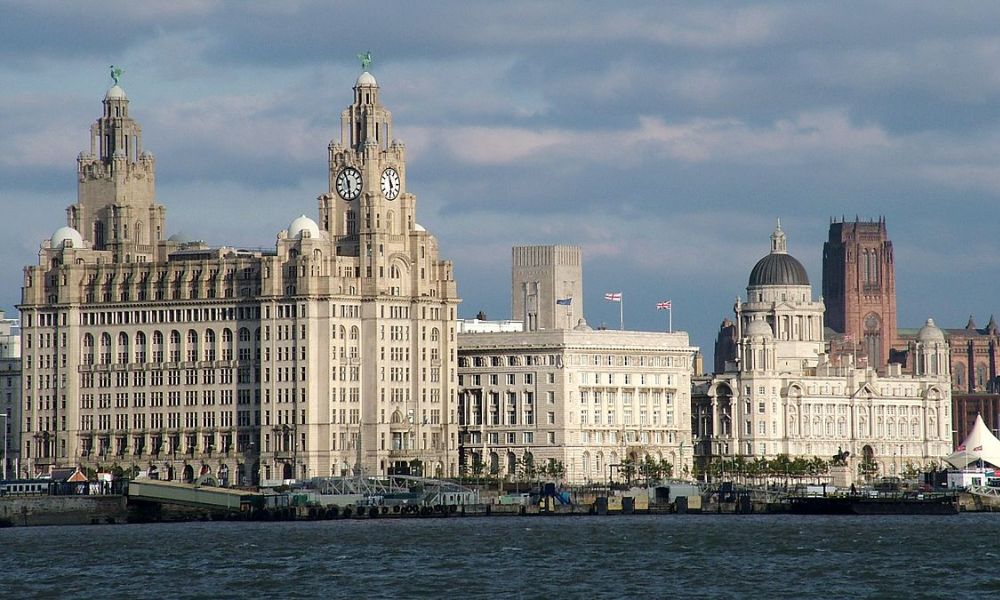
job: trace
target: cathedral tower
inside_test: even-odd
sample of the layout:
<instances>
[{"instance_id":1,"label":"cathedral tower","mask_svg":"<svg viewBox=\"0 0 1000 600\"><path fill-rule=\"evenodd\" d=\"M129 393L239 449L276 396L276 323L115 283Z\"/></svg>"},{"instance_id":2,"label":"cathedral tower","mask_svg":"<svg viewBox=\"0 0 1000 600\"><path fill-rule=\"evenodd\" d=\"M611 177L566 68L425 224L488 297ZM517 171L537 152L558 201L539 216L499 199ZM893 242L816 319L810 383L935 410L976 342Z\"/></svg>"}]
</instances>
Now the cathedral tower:
<instances>
[{"instance_id":1,"label":"cathedral tower","mask_svg":"<svg viewBox=\"0 0 1000 600\"><path fill-rule=\"evenodd\" d=\"M827 306L826 325L856 344L860 344L868 357L869 365L874 368L884 367L889 361L891 347L896 338L897 329L893 247L888 237L884 217L877 221L831 222L828 241L824 244L823 263L823 295Z\"/></svg>"}]
</instances>

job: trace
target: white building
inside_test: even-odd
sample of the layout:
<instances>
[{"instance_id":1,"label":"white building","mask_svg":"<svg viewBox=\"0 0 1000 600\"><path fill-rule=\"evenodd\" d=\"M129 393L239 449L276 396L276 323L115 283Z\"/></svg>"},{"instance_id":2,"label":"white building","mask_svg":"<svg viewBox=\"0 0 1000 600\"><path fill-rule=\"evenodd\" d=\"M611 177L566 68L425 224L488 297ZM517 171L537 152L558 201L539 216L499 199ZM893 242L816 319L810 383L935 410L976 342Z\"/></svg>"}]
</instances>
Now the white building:
<instances>
[{"instance_id":1,"label":"white building","mask_svg":"<svg viewBox=\"0 0 1000 600\"><path fill-rule=\"evenodd\" d=\"M582 325L572 329L525 332L464 333L459 336L459 414L461 460L466 473L481 472L509 477L516 476L519 466L531 461L537 469L555 462L563 467L565 479L571 483L606 482L623 460L668 462L678 476L690 470L692 458L690 400L691 373L696 349L690 346L686 332L667 333L597 330Z\"/></svg>"},{"instance_id":2,"label":"white building","mask_svg":"<svg viewBox=\"0 0 1000 600\"><path fill-rule=\"evenodd\" d=\"M5 443L0 451L4 462L2 473L12 478L16 475L20 444L21 395L21 340L18 321L14 319L7 319L3 310L0 310L0 414L7 415L2 418L0 438Z\"/></svg>"},{"instance_id":3,"label":"white building","mask_svg":"<svg viewBox=\"0 0 1000 600\"><path fill-rule=\"evenodd\" d=\"M301 215L278 233L274 251L243 250L166 237L166 209L155 200L155 158L142 148L141 128L129 113L129 100L117 81L105 94L101 118L92 126L90 150L78 156L78 201L67 209L68 223L41 244L38 264L25 267L22 310L24 348L22 468L28 475L63 466L138 468L168 479L191 479L207 472L232 483L361 472L371 475L416 468L427 474L457 474L456 387L456 287L451 263L439 258L437 240L416 222L416 199L407 186L405 146L392 138L392 115L381 103L376 78L364 71L353 86L353 102L342 112L338 136L326 149L329 188L318 199L318 221Z\"/></svg>"},{"instance_id":4,"label":"white building","mask_svg":"<svg viewBox=\"0 0 1000 600\"><path fill-rule=\"evenodd\" d=\"M827 360L827 346L824 337L822 300L815 301L804 266L787 252L785 235L779 226L771 237L771 252L753 267L747 289L747 301L736 302L737 359L727 364L723 372L696 382L693 392L697 459L702 466L715 459L740 455L771 457L781 455L830 458L843 451L851 452L848 462L852 476L860 473L859 463L877 466L880 475L899 474L907 465L920 466L937 462L949 454L951 443L951 398L947 342L930 319L917 336L915 374L902 376L899 365L890 365L884 377L871 368L834 367Z\"/></svg>"},{"instance_id":5,"label":"white building","mask_svg":"<svg viewBox=\"0 0 1000 600\"><path fill-rule=\"evenodd\" d=\"M516 477L530 464L536 469L560 466L565 480L573 483L602 482L622 476L617 471L624 461L669 463L678 476L689 470L693 456L690 431L690 387L697 349L690 346L687 333L592 330L582 317L582 253L577 246L519 246L512 251L512 306L515 314L529 317L529 328L520 321L462 320L459 330L459 393L460 457L463 473ZM570 329L570 317L578 315Z\"/></svg>"}]
</instances>

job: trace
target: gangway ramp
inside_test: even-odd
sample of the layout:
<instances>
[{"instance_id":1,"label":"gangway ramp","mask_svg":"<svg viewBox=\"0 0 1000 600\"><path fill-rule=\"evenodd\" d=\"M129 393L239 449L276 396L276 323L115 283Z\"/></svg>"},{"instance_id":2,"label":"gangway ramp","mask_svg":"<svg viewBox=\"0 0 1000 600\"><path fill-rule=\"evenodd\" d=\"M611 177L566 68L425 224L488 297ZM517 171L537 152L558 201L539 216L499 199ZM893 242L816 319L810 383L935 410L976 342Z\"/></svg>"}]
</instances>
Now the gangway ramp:
<instances>
[{"instance_id":1,"label":"gangway ramp","mask_svg":"<svg viewBox=\"0 0 1000 600\"><path fill-rule=\"evenodd\" d=\"M137 501L179 505L199 508L237 512L250 510L263 505L263 495L258 493L232 489L169 481L149 480L131 480L128 485L127 496L130 501Z\"/></svg>"}]
</instances>

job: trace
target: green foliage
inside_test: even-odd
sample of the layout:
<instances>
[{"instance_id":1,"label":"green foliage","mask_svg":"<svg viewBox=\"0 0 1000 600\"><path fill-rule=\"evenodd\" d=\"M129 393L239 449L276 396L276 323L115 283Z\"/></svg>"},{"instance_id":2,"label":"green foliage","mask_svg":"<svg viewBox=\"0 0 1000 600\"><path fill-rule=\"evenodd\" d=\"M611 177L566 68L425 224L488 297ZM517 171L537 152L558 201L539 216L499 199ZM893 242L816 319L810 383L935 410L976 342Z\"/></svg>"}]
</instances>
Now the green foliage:
<instances>
[{"instance_id":1,"label":"green foliage","mask_svg":"<svg viewBox=\"0 0 1000 600\"><path fill-rule=\"evenodd\" d=\"M814 478L818 480L829 473L832 462L819 457L806 458L802 457L791 458L783 454L770 459L763 457L748 458L743 456L737 456L731 459L715 460L707 466L706 473L714 480L731 480L744 483L760 483L769 481L780 480L787 484L807 478Z\"/></svg>"}]
</instances>

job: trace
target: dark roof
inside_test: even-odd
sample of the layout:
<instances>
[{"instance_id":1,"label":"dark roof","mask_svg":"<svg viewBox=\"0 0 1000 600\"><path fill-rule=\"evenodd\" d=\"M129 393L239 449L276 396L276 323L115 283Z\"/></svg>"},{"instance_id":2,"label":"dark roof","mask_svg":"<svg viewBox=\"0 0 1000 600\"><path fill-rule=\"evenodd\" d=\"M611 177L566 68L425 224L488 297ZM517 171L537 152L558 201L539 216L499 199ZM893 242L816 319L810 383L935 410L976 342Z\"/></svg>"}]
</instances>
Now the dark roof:
<instances>
[{"instance_id":1,"label":"dark roof","mask_svg":"<svg viewBox=\"0 0 1000 600\"><path fill-rule=\"evenodd\" d=\"M761 259L752 269L749 279L749 286L776 285L809 285L808 275L804 267L797 259L786 253L771 253Z\"/></svg>"}]
</instances>

